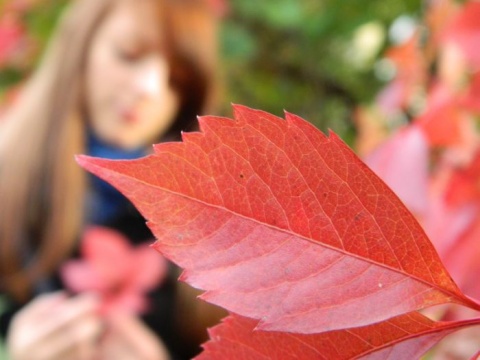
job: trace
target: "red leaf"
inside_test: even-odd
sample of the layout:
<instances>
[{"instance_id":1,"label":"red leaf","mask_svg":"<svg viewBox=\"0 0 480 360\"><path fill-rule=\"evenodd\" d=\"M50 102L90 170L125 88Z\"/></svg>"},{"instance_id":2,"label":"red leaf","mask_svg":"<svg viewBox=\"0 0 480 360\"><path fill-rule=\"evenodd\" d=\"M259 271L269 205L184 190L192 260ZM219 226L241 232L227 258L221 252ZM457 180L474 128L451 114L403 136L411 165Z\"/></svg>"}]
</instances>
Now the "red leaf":
<instances>
[{"instance_id":1,"label":"red leaf","mask_svg":"<svg viewBox=\"0 0 480 360\"><path fill-rule=\"evenodd\" d=\"M460 101L461 105L465 106L469 110L475 113L480 113L480 72L473 75L470 83L466 93Z\"/></svg>"},{"instance_id":2,"label":"red leaf","mask_svg":"<svg viewBox=\"0 0 480 360\"><path fill-rule=\"evenodd\" d=\"M167 265L165 259L146 245L132 247L123 235L107 228L93 227L86 231L81 244L81 252L85 259L68 261L61 269L61 275L68 288L75 292L93 291L99 293L103 298L103 313L112 313L119 310L137 313L144 311L147 305L145 294L162 281L167 272Z\"/></svg>"},{"instance_id":3,"label":"red leaf","mask_svg":"<svg viewBox=\"0 0 480 360\"><path fill-rule=\"evenodd\" d=\"M425 17L425 21L427 26L429 30L429 35L431 44L434 48L438 47L439 43L441 40L442 34L445 30L446 26L448 26L452 19L458 12L458 4L453 0L434 0L429 2L426 10Z\"/></svg>"},{"instance_id":4,"label":"red leaf","mask_svg":"<svg viewBox=\"0 0 480 360\"><path fill-rule=\"evenodd\" d=\"M439 83L432 88L429 95L425 113L421 114L416 120L417 125L422 128L431 146L447 146L456 144L462 140L461 133L462 112L457 102L455 95L449 87L444 84Z\"/></svg>"},{"instance_id":5,"label":"red leaf","mask_svg":"<svg viewBox=\"0 0 480 360\"><path fill-rule=\"evenodd\" d=\"M395 66L396 72L395 79L381 91L377 98L376 102L385 113L389 115L402 108L407 107L412 100L411 98L416 89L425 82L426 74L426 66L424 57L419 44L419 36L415 33L409 40L402 44L391 48L387 51L386 56Z\"/></svg>"},{"instance_id":6,"label":"red leaf","mask_svg":"<svg viewBox=\"0 0 480 360\"><path fill-rule=\"evenodd\" d=\"M462 8L461 12L455 16L455 17L446 29L443 35L444 41L452 43L459 47L469 61L471 66L477 69L480 67L480 23L478 20L480 17L480 2L476 1L468 1Z\"/></svg>"},{"instance_id":7,"label":"red leaf","mask_svg":"<svg viewBox=\"0 0 480 360\"><path fill-rule=\"evenodd\" d=\"M268 332L255 330L258 321L234 315L224 319L223 323L209 330L211 340L203 345L205 351L195 360L252 359L334 359L338 360L358 358L386 360L391 359L418 359L431 347L445 336L462 328L480 324L480 319L455 322L435 322L420 314L413 312L381 323L360 328L307 335L277 332Z\"/></svg>"},{"instance_id":8,"label":"red leaf","mask_svg":"<svg viewBox=\"0 0 480 360\"><path fill-rule=\"evenodd\" d=\"M414 34L405 42L397 46L388 49L386 56L389 59L395 64L397 72L396 76L399 78L405 79L409 85L423 83L426 75L425 71L426 67L424 57L422 53L418 34Z\"/></svg>"},{"instance_id":9,"label":"red leaf","mask_svg":"<svg viewBox=\"0 0 480 360\"><path fill-rule=\"evenodd\" d=\"M210 6L215 14L220 17L225 16L229 11L229 4L227 0L206 0L208 5Z\"/></svg>"},{"instance_id":10,"label":"red leaf","mask_svg":"<svg viewBox=\"0 0 480 360\"><path fill-rule=\"evenodd\" d=\"M157 239L155 246L159 251L185 269L183 279L196 287L207 290L203 298L240 315L261 320L259 329L311 333L365 325L418 309L445 302L455 302L476 308L480 307L461 294L442 265L433 247L417 222L391 190L334 134L328 137L297 116L288 113L286 121L264 112L235 106L236 120L214 117L200 117L201 133L183 134L183 142L155 145L155 154L138 160L118 161L78 157L79 164L112 184L129 197L147 219Z\"/></svg>"},{"instance_id":11,"label":"red leaf","mask_svg":"<svg viewBox=\"0 0 480 360\"><path fill-rule=\"evenodd\" d=\"M449 206L442 197L436 195L431 198L429 210L422 221L426 231L436 248L443 262L447 256L451 255L450 252L455 251L457 242L462 235L467 231L474 221L478 210L476 206L468 205L469 206L455 207ZM447 263L447 268L451 270ZM459 281L454 276L453 278ZM442 193L438 195L444 195Z\"/></svg>"},{"instance_id":12,"label":"red leaf","mask_svg":"<svg viewBox=\"0 0 480 360\"><path fill-rule=\"evenodd\" d=\"M383 179L400 198L410 210L416 214L423 214L427 211L428 203L428 170L429 152L427 140L422 130L416 126L410 126L396 133L390 140L386 142L368 156L365 161L378 176Z\"/></svg>"},{"instance_id":13,"label":"red leaf","mask_svg":"<svg viewBox=\"0 0 480 360\"><path fill-rule=\"evenodd\" d=\"M476 220L465 233L455 239L456 240L450 251L446 253L443 258L446 265L464 293L479 300L480 298L480 283L478 279L478 274L480 274L480 241L480 219L477 218Z\"/></svg>"},{"instance_id":14,"label":"red leaf","mask_svg":"<svg viewBox=\"0 0 480 360\"><path fill-rule=\"evenodd\" d=\"M22 40L24 40L25 34L25 30L20 20L16 14L9 12L4 13L6 14L1 14L0 19L0 66L4 66L10 59L13 55L22 45Z\"/></svg>"},{"instance_id":15,"label":"red leaf","mask_svg":"<svg viewBox=\"0 0 480 360\"><path fill-rule=\"evenodd\" d=\"M480 151L477 152L471 162L467 167L456 169L451 178L449 187L445 190L445 197L449 204L458 206L467 203L476 202L480 201Z\"/></svg>"}]
</instances>

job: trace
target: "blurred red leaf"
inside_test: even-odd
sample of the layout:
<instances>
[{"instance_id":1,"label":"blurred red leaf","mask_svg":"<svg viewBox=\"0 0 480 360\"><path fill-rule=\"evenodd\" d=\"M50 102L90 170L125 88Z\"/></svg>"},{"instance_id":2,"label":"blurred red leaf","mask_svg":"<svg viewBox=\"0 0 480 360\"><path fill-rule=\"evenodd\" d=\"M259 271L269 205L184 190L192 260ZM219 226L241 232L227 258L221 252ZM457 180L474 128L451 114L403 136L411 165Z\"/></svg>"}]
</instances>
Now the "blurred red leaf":
<instances>
[{"instance_id":1,"label":"blurred red leaf","mask_svg":"<svg viewBox=\"0 0 480 360\"><path fill-rule=\"evenodd\" d=\"M472 79L469 85L468 90L461 100L461 104L470 110L478 114L480 113L480 72L475 73L472 78Z\"/></svg>"},{"instance_id":2,"label":"blurred red leaf","mask_svg":"<svg viewBox=\"0 0 480 360\"><path fill-rule=\"evenodd\" d=\"M120 310L136 313L145 311L148 305L145 297L146 293L160 283L167 273L167 261L147 245L132 247L123 235L111 229L99 227L91 227L85 232L81 245L81 253L85 259L79 260L70 260L61 268L61 274L67 288L75 292L83 292L87 291L100 293L103 303L102 312L106 314Z\"/></svg>"},{"instance_id":3,"label":"blurred red leaf","mask_svg":"<svg viewBox=\"0 0 480 360\"><path fill-rule=\"evenodd\" d=\"M450 204L456 206L477 201L480 201L480 151L477 151L472 161L466 166L461 168L457 168L455 172L452 175L449 184L445 191L446 201Z\"/></svg>"},{"instance_id":4,"label":"blurred red leaf","mask_svg":"<svg viewBox=\"0 0 480 360\"><path fill-rule=\"evenodd\" d=\"M386 115L390 115L397 111L406 107L408 102L408 98L410 94L409 91L410 90L408 82L404 79L400 78L396 78L390 83L384 87L377 97L376 102L380 108Z\"/></svg>"},{"instance_id":5,"label":"blurred red leaf","mask_svg":"<svg viewBox=\"0 0 480 360\"><path fill-rule=\"evenodd\" d=\"M472 224L478 211L477 206L470 206L453 207L446 203L442 193L437 196L432 196L427 214L422 220L425 229L429 237L432 241L443 260L451 251L455 251L457 242L460 236L466 232Z\"/></svg>"},{"instance_id":6,"label":"blurred red leaf","mask_svg":"<svg viewBox=\"0 0 480 360\"><path fill-rule=\"evenodd\" d=\"M205 0L207 3L212 9L217 16L225 16L228 12L230 8L227 0Z\"/></svg>"},{"instance_id":7,"label":"blurred red leaf","mask_svg":"<svg viewBox=\"0 0 480 360\"><path fill-rule=\"evenodd\" d=\"M458 11L458 4L453 0L432 0L427 3L428 7L425 16L425 20L429 30L430 38L429 44L433 48L432 51L436 50L441 40L442 33L443 33L445 28L456 14Z\"/></svg>"},{"instance_id":8,"label":"blurred red leaf","mask_svg":"<svg viewBox=\"0 0 480 360\"><path fill-rule=\"evenodd\" d=\"M412 86L414 84L422 83L426 76L425 60L420 46L418 34L415 34L410 38L406 42L391 48L387 50L386 57L392 61L396 66L397 72L396 77L408 79Z\"/></svg>"},{"instance_id":9,"label":"blurred red leaf","mask_svg":"<svg viewBox=\"0 0 480 360\"><path fill-rule=\"evenodd\" d=\"M20 48L23 40L25 36L25 31L24 27L19 18L17 13L12 12L8 12L1 14L0 21L0 67L5 65L10 59Z\"/></svg>"},{"instance_id":10,"label":"blurred red leaf","mask_svg":"<svg viewBox=\"0 0 480 360\"><path fill-rule=\"evenodd\" d=\"M183 142L156 145L154 154L138 160L116 161L79 156L78 160L81 165L111 183L129 197L147 219L157 239L154 247L185 270L182 278L194 286L206 290L202 298L241 315L261 320L258 328L272 330L312 333L371 324L411 311L446 302L455 302L475 308L480 308L460 292L442 265L436 252L416 220L386 185L334 134L327 137L312 125L292 114L286 114L286 121L264 112L235 105L235 120L215 117L200 117L201 132L183 134Z\"/></svg>"},{"instance_id":11,"label":"blurred red leaf","mask_svg":"<svg viewBox=\"0 0 480 360\"><path fill-rule=\"evenodd\" d=\"M390 114L398 110L407 108L417 88L425 82L426 76L426 65L424 56L420 47L418 34L414 34L408 41L397 46L390 48L385 55L395 66L396 72L394 80L385 87L380 93L377 98L377 103L386 114Z\"/></svg>"},{"instance_id":12,"label":"blurred red leaf","mask_svg":"<svg viewBox=\"0 0 480 360\"><path fill-rule=\"evenodd\" d=\"M429 152L427 140L422 130L415 126L411 126L398 132L387 141L365 158L366 162L376 174L382 178L407 206L410 210L417 214L422 214L427 211L428 203L428 158Z\"/></svg>"},{"instance_id":13,"label":"blurred red leaf","mask_svg":"<svg viewBox=\"0 0 480 360\"><path fill-rule=\"evenodd\" d=\"M480 2L476 1L467 1L463 6L461 10L446 28L443 37L443 41L453 44L460 49L473 68L480 69Z\"/></svg>"},{"instance_id":14,"label":"blurred red leaf","mask_svg":"<svg viewBox=\"0 0 480 360\"><path fill-rule=\"evenodd\" d=\"M431 146L443 146L452 145L462 140L461 131L462 111L458 104L458 99L449 87L442 84L436 84L430 91L427 101L426 111L417 118L416 122L423 130Z\"/></svg>"},{"instance_id":15,"label":"blurred red leaf","mask_svg":"<svg viewBox=\"0 0 480 360\"><path fill-rule=\"evenodd\" d=\"M455 280L459 285L464 293L479 300L480 298L480 282L477 275L480 274L480 219L477 218L466 231L456 238L455 237L454 248L450 251L446 252L442 258Z\"/></svg>"},{"instance_id":16,"label":"blurred red leaf","mask_svg":"<svg viewBox=\"0 0 480 360\"><path fill-rule=\"evenodd\" d=\"M278 332L271 332L259 331L255 329L258 321L234 315L224 319L223 323L209 330L211 340L203 345L205 351L195 360L238 359L314 359L325 360L334 359L338 360L347 359L376 359L380 360L407 359L418 359L431 347L447 335L462 328L480 324L480 319L454 322L435 322L418 313L414 312L391 319L381 323L359 328L307 335Z\"/></svg>"}]
</instances>

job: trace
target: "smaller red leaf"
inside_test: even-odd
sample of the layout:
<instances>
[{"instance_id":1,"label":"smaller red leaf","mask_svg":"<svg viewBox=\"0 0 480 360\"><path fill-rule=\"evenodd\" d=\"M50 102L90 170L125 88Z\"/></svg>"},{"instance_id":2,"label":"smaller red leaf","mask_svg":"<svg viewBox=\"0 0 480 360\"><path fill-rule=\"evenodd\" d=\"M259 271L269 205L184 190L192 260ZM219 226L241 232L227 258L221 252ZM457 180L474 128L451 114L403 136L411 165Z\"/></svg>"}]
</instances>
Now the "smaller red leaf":
<instances>
[{"instance_id":1,"label":"smaller red leaf","mask_svg":"<svg viewBox=\"0 0 480 360\"><path fill-rule=\"evenodd\" d=\"M459 206L468 203L476 202L480 201L480 150L474 156L472 162L463 168L459 168L453 173L448 187L445 192L446 200L448 203L454 206Z\"/></svg>"},{"instance_id":2,"label":"smaller red leaf","mask_svg":"<svg viewBox=\"0 0 480 360\"><path fill-rule=\"evenodd\" d=\"M464 293L476 299L480 299L480 282L477 275L480 274L480 241L480 219L477 218L465 233L457 237L450 250L444 254L443 260L445 264L449 268L453 278L457 282Z\"/></svg>"},{"instance_id":3,"label":"smaller red leaf","mask_svg":"<svg viewBox=\"0 0 480 360\"><path fill-rule=\"evenodd\" d=\"M416 126L411 126L399 132L368 156L365 161L377 175L385 181L410 210L417 214L422 214L427 210L428 204L427 192L428 180L428 147L427 140L422 130Z\"/></svg>"},{"instance_id":4,"label":"smaller red leaf","mask_svg":"<svg viewBox=\"0 0 480 360\"><path fill-rule=\"evenodd\" d=\"M5 66L9 61L22 46L22 41L25 37L25 31L24 27L16 13L11 12L7 12L0 15L0 66Z\"/></svg>"},{"instance_id":5,"label":"smaller red leaf","mask_svg":"<svg viewBox=\"0 0 480 360\"><path fill-rule=\"evenodd\" d=\"M419 45L419 36L415 33L409 40L404 43L392 48L387 52L386 57L395 65L396 73L395 80L385 87L379 95L377 99L377 103L386 114L391 114L400 109L408 107L412 94L419 85L424 83L426 76L426 71L425 60Z\"/></svg>"},{"instance_id":6,"label":"smaller red leaf","mask_svg":"<svg viewBox=\"0 0 480 360\"><path fill-rule=\"evenodd\" d=\"M122 234L107 228L93 227L88 229L83 236L80 250L84 258L79 260L71 260L64 264L61 270L61 275L67 287L74 292L83 292L88 291L98 293L102 298L102 312L108 314L119 310L136 313L145 311L147 305L146 293L163 280L167 272L167 261L147 245L131 246L128 241Z\"/></svg>"},{"instance_id":7,"label":"smaller red leaf","mask_svg":"<svg viewBox=\"0 0 480 360\"><path fill-rule=\"evenodd\" d=\"M232 315L224 319L223 323L209 330L211 340L203 345L204 351L195 360L238 359L334 359L338 360L347 359L391 360L398 359L417 359L445 336L462 328L480 324L480 319L454 322L435 322L418 313L414 312L394 318L381 323L359 328L307 335L282 332L269 332L256 330L258 321L236 315Z\"/></svg>"},{"instance_id":8,"label":"smaller red leaf","mask_svg":"<svg viewBox=\"0 0 480 360\"><path fill-rule=\"evenodd\" d=\"M477 72L473 77L466 92L460 102L466 109L478 114L480 111L480 73Z\"/></svg>"},{"instance_id":9,"label":"smaller red leaf","mask_svg":"<svg viewBox=\"0 0 480 360\"><path fill-rule=\"evenodd\" d=\"M461 133L462 112L458 105L458 102L454 92L449 87L444 84L436 84L431 90L427 102L426 111L416 119L416 123L424 132L431 146L447 146L455 144L462 140Z\"/></svg>"},{"instance_id":10,"label":"smaller red leaf","mask_svg":"<svg viewBox=\"0 0 480 360\"><path fill-rule=\"evenodd\" d=\"M478 50L480 46L480 23L478 20L480 17L480 2L476 1L468 1L463 7L461 12L457 15L445 30L445 32L443 36L445 41L452 43L459 47L469 61L471 66L477 69L480 67L480 53Z\"/></svg>"}]
</instances>

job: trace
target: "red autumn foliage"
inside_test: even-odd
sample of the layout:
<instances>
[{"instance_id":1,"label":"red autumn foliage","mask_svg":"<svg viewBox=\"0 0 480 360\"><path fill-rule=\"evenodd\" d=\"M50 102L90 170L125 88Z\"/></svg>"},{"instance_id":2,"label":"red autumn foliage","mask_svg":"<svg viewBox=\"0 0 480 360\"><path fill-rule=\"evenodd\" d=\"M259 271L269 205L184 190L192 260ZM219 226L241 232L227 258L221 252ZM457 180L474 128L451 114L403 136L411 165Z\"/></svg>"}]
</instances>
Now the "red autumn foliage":
<instances>
[{"instance_id":1,"label":"red autumn foliage","mask_svg":"<svg viewBox=\"0 0 480 360\"><path fill-rule=\"evenodd\" d=\"M35 35L28 33L25 19L28 12L33 8L40 6L41 1L37 0L4 0L0 5L0 67L11 67L19 69L24 67L29 61L29 57L33 54L35 46Z\"/></svg>"},{"instance_id":2,"label":"red autumn foliage","mask_svg":"<svg viewBox=\"0 0 480 360\"><path fill-rule=\"evenodd\" d=\"M480 70L480 51L478 50L480 47L480 22L478 21L480 17L480 2L476 1L467 1L460 12L446 28L443 37L443 41L454 45L460 48L460 49L465 56L470 66L476 70Z\"/></svg>"},{"instance_id":3,"label":"red autumn foliage","mask_svg":"<svg viewBox=\"0 0 480 360\"><path fill-rule=\"evenodd\" d=\"M381 323L359 328L307 335L302 334L269 332L256 330L257 321L232 315L224 320L222 324L210 329L209 333L212 340L204 345L205 351L195 359L201 360L244 359L311 359L328 360L332 359L341 360L366 358L382 360L387 359L418 359L432 346L444 337L458 330L477 324L479 321L445 322L434 322L419 313L410 313Z\"/></svg>"},{"instance_id":4,"label":"red autumn foliage","mask_svg":"<svg viewBox=\"0 0 480 360\"><path fill-rule=\"evenodd\" d=\"M374 326L374 333L387 334L392 318L399 317L410 326L417 326L419 314L406 315L433 305L453 302L479 310L480 306L460 292L443 266L435 250L415 219L388 187L373 174L334 133L328 137L297 116L287 113L286 121L264 112L235 106L235 120L215 117L199 118L201 132L183 134L183 142L156 144L154 154L138 160L114 161L81 156L77 159L81 165L115 186L131 200L148 220L157 240L154 247L185 270L182 279L206 291L201 297L234 313L256 320L241 342L246 346L258 336L276 339L274 344L286 344L285 355L304 337L332 336L331 330L343 331L358 326ZM444 324L426 320L435 331L412 330L407 335L381 340L370 351L378 357L397 348L414 348L423 352L446 333L463 326L459 322ZM220 358L237 358L228 352L228 346L222 346ZM318 352L327 351L323 341L313 340ZM223 341L223 330L216 330L213 341ZM294 346L284 340L295 333ZM425 336L433 342L423 347ZM353 345L354 352L364 353L358 346ZM480 319L468 321L468 325L478 324ZM229 319L223 328L234 326Z\"/></svg>"},{"instance_id":5,"label":"red autumn foliage","mask_svg":"<svg viewBox=\"0 0 480 360\"><path fill-rule=\"evenodd\" d=\"M464 267L470 254L479 254L480 243L470 240L469 234L475 233L476 219L480 217L479 176L479 162L480 144L477 126L479 111L478 98L480 94L480 73L475 59L480 57L480 46L476 43L480 38L480 27L476 18L480 10L480 1L471 1L449 14L441 9L453 8L451 1L441 0L434 2L426 16L432 25L430 41L423 48L423 63L438 61L437 71L431 72L425 86L425 106L406 128L400 129L389 140L367 157L369 164L397 193L409 208L416 214L432 240L455 280L460 284L472 282L463 278L469 273ZM404 134L418 132L427 140L427 147L412 149ZM467 293L471 295L480 294L480 287L478 281L476 286L470 285ZM392 124L386 113L384 124ZM437 55L432 57L430 49L435 49ZM451 259L456 259L460 266L453 264ZM424 207L419 209L419 198ZM414 152L416 156L406 155L410 154Z\"/></svg>"},{"instance_id":6,"label":"red autumn foliage","mask_svg":"<svg viewBox=\"0 0 480 360\"><path fill-rule=\"evenodd\" d=\"M5 66L22 48L23 42L25 35L25 30L21 21L16 13L12 11L13 12L6 12L0 16L0 67Z\"/></svg>"},{"instance_id":7,"label":"red autumn foliage","mask_svg":"<svg viewBox=\"0 0 480 360\"><path fill-rule=\"evenodd\" d=\"M205 0L207 3L212 9L217 16L225 16L229 11L229 4L227 0Z\"/></svg>"},{"instance_id":8,"label":"red autumn foliage","mask_svg":"<svg viewBox=\"0 0 480 360\"><path fill-rule=\"evenodd\" d=\"M412 126L399 132L389 141L384 144L376 151L370 154L366 159L366 163L370 165L373 170L382 174L383 178L402 200L409 205L411 211L416 214L423 214L427 209L428 204L427 193L428 184L427 179L428 146L426 138L421 129Z\"/></svg>"},{"instance_id":9,"label":"red autumn foliage","mask_svg":"<svg viewBox=\"0 0 480 360\"><path fill-rule=\"evenodd\" d=\"M443 84L438 84L431 89L427 101L426 111L417 118L416 122L427 138L430 146L444 146L453 145L462 141L461 126L463 119L463 115L459 106L459 100L454 96L449 88Z\"/></svg>"},{"instance_id":10,"label":"red autumn foliage","mask_svg":"<svg viewBox=\"0 0 480 360\"><path fill-rule=\"evenodd\" d=\"M429 33L426 44L417 44L424 61L431 70L426 75L426 81L423 87L425 107L419 112L412 111L414 104L407 104L403 114L411 117L410 123L394 132L389 139L366 158L375 170L397 193L409 208L414 212L434 244L443 262L462 291L480 300L480 283L478 279L480 251L480 172L479 168L480 140L478 129L480 84L480 26L478 20L480 13L480 1L467 1L462 7L448 0L437 0L432 2L426 16ZM470 348L464 344L478 345L479 330L471 329L464 332L446 347L440 347L436 355L440 358L464 359L467 355L461 349ZM406 158L405 152L413 151L403 134L420 131L427 142L427 147L409 158L409 166L396 160ZM440 316L450 320L463 317L465 312L447 308ZM392 124L389 113L383 112L384 117L376 116L377 129ZM404 195L424 193L425 206L418 212L418 198ZM382 109L384 104L378 103L372 107ZM359 124L368 124L368 120L363 119ZM408 179L406 186L400 179ZM373 111L361 111L367 115ZM363 130L363 140L367 136Z\"/></svg>"},{"instance_id":11,"label":"red autumn foliage","mask_svg":"<svg viewBox=\"0 0 480 360\"><path fill-rule=\"evenodd\" d=\"M426 64L418 46L418 36L416 33L410 40L389 50L386 56L396 67L396 77L379 95L377 100L379 105L385 112L390 113L406 107L412 96L419 87L425 82Z\"/></svg>"}]
</instances>

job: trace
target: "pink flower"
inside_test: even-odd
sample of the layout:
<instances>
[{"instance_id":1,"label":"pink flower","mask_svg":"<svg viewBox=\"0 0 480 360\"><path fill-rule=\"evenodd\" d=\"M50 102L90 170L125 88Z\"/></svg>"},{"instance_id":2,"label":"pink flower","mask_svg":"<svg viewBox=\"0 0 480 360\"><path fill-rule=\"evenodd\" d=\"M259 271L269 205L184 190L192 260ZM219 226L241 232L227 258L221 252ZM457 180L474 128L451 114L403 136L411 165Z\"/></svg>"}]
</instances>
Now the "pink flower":
<instances>
[{"instance_id":1,"label":"pink flower","mask_svg":"<svg viewBox=\"0 0 480 360\"><path fill-rule=\"evenodd\" d=\"M146 293L162 282L166 276L168 264L166 260L158 253L147 245L132 247L123 235L108 228L93 227L87 229L83 237L80 251L84 259L78 260L70 260L61 268L61 275L68 289L74 292L96 292L101 296L103 303L101 311L105 315L118 311L134 313L144 312L148 306Z\"/></svg>"}]
</instances>

